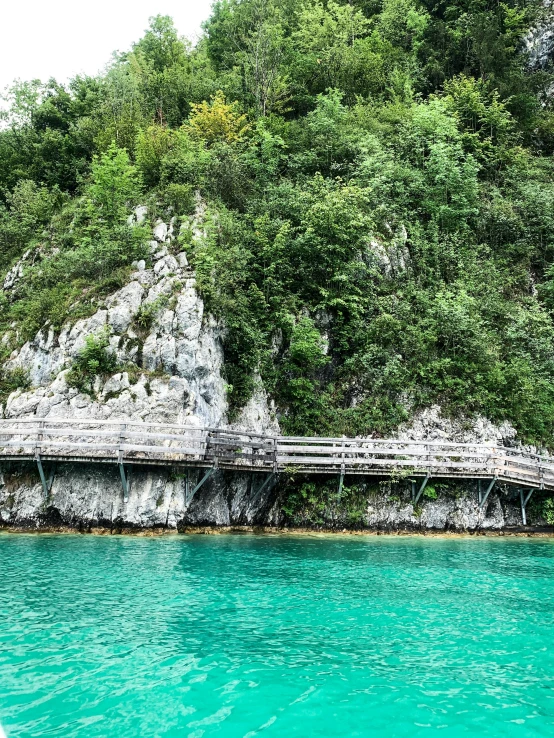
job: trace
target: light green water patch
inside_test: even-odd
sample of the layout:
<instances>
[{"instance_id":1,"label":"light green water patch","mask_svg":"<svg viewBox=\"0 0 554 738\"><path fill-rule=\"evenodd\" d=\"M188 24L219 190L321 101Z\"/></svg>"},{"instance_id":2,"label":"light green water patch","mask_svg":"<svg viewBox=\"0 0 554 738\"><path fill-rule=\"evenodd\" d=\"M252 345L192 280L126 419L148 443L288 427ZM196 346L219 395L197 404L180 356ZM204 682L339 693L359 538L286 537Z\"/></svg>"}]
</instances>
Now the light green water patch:
<instances>
[{"instance_id":1,"label":"light green water patch","mask_svg":"<svg viewBox=\"0 0 554 738\"><path fill-rule=\"evenodd\" d=\"M316 536L193 536L158 538L7 535L0 536L0 718L9 736L124 736L168 736L240 738L259 736L426 736L430 735L551 736L554 732L554 547L551 540Z\"/></svg>"}]
</instances>

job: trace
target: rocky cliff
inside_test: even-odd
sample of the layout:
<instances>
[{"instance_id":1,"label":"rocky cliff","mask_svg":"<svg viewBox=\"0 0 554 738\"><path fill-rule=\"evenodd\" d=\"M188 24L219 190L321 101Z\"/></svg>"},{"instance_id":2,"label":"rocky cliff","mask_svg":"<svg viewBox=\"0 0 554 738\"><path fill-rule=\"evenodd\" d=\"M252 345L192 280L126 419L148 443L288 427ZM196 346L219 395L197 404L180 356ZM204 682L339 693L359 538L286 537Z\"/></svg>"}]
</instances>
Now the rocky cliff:
<instances>
[{"instance_id":1,"label":"rocky cliff","mask_svg":"<svg viewBox=\"0 0 554 738\"><path fill-rule=\"evenodd\" d=\"M544 68L551 64L554 59L554 29L552 25L554 14L554 6L551 0L544 0L543 7L544 14L540 21L531 31L526 40L526 45L529 56L530 65L535 68Z\"/></svg>"},{"instance_id":2,"label":"rocky cliff","mask_svg":"<svg viewBox=\"0 0 554 738\"><path fill-rule=\"evenodd\" d=\"M153 229L149 263L137 262L126 286L109 296L92 316L64 326L59 335L47 327L11 355L7 368L27 371L31 389L12 393L1 411L4 418L41 417L125 420L221 427L228 424L225 385L223 374L222 327L205 311L185 252L178 249L171 224L158 222ZM0 523L6 526L131 529L200 526L296 526L340 529L348 527L388 530L499 530L522 521L515 492L499 487L482 511L477 504L476 484L439 486L438 494L425 497L417 507L412 506L408 482L359 483L351 479L339 497L335 480L315 480L316 495L303 492L304 479L280 478L258 493L262 480L241 474L217 473L186 504L186 479L182 470L135 467L129 470L129 496L125 501L117 467L76 464L49 469L53 482L46 500L35 465L4 463L0 468ZM445 421L434 407L400 430L400 438L487 442L515 436L510 425L498 428L483 419L469 423ZM68 371L85 345L86 336L108 333L110 349L117 359L118 371L110 376L96 378L92 391L85 393L68 383ZM248 430L279 432L278 424L261 386L235 425ZM5 278L4 291L8 293L23 275L27 253ZM197 482L200 472L190 471L190 483ZM138 208L135 217L145 218L145 210Z\"/></svg>"},{"instance_id":3,"label":"rocky cliff","mask_svg":"<svg viewBox=\"0 0 554 738\"><path fill-rule=\"evenodd\" d=\"M299 488L302 480L282 479L257 494L262 480L245 474L217 473L197 492L190 505L186 504L185 476L182 472L134 467L129 470L129 497L125 502L117 468L105 465L65 464L55 469L51 491L45 501L37 469L32 465L4 464L0 474L0 517L2 526L30 529L56 529L62 527L80 530L107 529L113 530L178 529L216 527L236 527L311 528L343 531L347 529L392 532L470 531L491 532L521 527L522 523L518 491L500 484L481 510L478 504L477 483L455 484L441 481L416 505L412 505L409 483L346 480L347 487L338 495L338 480L321 479L309 480L315 493L304 494ZM527 511L531 526L546 526L546 521L532 508ZM191 481L196 481L199 475L191 472Z\"/></svg>"}]
</instances>

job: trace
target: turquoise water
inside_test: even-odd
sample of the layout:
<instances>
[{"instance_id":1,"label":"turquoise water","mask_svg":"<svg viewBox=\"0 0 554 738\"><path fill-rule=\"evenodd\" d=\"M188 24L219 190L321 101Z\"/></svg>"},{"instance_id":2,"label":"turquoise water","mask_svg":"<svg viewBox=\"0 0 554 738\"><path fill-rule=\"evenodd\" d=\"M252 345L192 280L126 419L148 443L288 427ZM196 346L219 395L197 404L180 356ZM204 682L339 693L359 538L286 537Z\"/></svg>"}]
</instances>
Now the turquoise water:
<instances>
[{"instance_id":1,"label":"turquoise water","mask_svg":"<svg viewBox=\"0 0 554 738\"><path fill-rule=\"evenodd\" d=\"M441 736L554 736L554 542L546 540L434 539L421 538L200 536L156 538L0 535L0 720L10 736L148 737L165 736L234 738L284 736L428 736L438 731Z\"/></svg>"}]
</instances>

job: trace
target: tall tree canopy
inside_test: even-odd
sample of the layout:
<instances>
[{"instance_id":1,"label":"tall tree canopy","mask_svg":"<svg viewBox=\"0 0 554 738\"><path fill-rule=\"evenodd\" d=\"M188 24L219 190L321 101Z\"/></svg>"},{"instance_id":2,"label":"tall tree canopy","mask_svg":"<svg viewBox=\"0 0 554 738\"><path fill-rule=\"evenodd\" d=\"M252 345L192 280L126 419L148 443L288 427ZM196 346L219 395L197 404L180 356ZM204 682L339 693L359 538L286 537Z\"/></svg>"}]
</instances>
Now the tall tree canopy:
<instances>
[{"instance_id":1,"label":"tall tree canopy","mask_svg":"<svg viewBox=\"0 0 554 738\"><path fill-rule=\"evenodd\" d=\"M169 17L154 17L143 37L96 78L77 77L68 84L28 82L13 85L0 134L0 268L4 274L31 249L19 287L0 297L4 355L47 323L59 330L63 322L94 310L108 291L123 283L132 260L144 254L145 231L127 221L134 205L148 203L150 217L174 217L180 233L178 247L187 249L208 308L225 322L225 369L232 411L243 406L261 378L287 432L310 434L388 432L417 409L437 402L450 414L482 413L495 420L510 419L525 438L552 444L554 428L554 75L552 54L537 54L532 41L553 21L541 0L453 0L449 3L412 0L218 0L196 47L182 40ZM194 234L194 212L203 202L204 235Z\"/></svg>"}]
</instances>

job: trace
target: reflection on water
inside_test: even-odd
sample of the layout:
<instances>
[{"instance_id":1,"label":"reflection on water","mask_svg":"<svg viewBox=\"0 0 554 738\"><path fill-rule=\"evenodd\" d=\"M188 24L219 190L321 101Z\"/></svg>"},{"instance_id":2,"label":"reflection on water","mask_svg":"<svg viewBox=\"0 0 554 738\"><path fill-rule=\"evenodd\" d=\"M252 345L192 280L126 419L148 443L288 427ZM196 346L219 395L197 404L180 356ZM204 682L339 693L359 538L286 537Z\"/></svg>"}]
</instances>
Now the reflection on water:
<instances>
[{"instance_id":1,"label":"reflection on water","mask_svg":"<svg viewBox=\"0 0 554 738\"><path fill-rule=\"evenodd\" d=\"M420 736L440 728L441 735L546 736L554 735L554 543L548 540L232 536L147 538L1 535L0 540L0 720L10 736L186 736L190 738L263 736Z\"/></svg>"}]
</instances>

